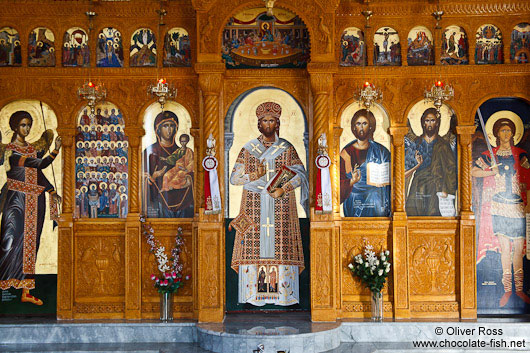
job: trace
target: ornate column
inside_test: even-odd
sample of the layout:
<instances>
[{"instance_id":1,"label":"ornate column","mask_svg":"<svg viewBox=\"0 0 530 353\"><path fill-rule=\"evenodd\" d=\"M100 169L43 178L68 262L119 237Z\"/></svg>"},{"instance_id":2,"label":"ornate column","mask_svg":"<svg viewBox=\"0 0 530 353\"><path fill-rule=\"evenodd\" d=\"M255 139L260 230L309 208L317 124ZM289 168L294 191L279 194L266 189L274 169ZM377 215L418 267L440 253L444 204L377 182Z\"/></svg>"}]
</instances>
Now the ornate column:
<instances>
[{"instance_id":1,"label":"ornate column","mask_svg":"<svg viewBox=\"0 0 530 353\"><path fill-rule=\"evenodd\" d=\"M476 64L475 50L476 48L476 40L471 39L475 37L475 30L477 29L470 29L470 31L467 30L467 28L466 28L466 32L468 44L468 57L469 65L473 65Z\"/></svg>"},{"instance_id":2,"label":"ornate column","mask_svg":"<svg viewBox=\"0 0 530 353\"><path fill-rule=\"evenodd\" d=\"M405 210L405 192L404 161L405 152L404 149L404 136L408 132L408 128L404 126L396 126L389 129L392 136L393 152L392 156L393 158L393 217L392 227L393 241L393 259L394 311L394 319L405 319L410 318L410 302L408 254L408 245L407 216Z\"/></svg>"},{"instance_id":3,"label":"ornate column","mask_svg":"<svg viewBox=\"0 0 530 353\"><path fill-rule=\"evenodd\" d=\"M442 40L442 35L444 28L440 23L441 29L434 29L432 33L433 37L433 41L434 45L433 44L434 54L434 65L442 65L441 60Z\"/></svg>"},{"instance_id":4,"label":"ornate column","mask_svg":"<svg viewBox=\"0 0 530 353\"><path fill-rule=\"evenodd\" d=\"M335 230L335 225L332 214L314 214L314 200L311 200L311 234L310 238L311 314L313 321L335 321L337 317L336 309L338 301L338 280L340 273L338 257L338 234ZM325 132L330 146L335 146L335 133L331 133L332 113L333 73L337 71L336 63L316 63L308 65L313 102L313 136L310 151L308 171L310 178L310 194L314 196L314 191L316 168L312 162L315 158L318 145L316 140ZM332 189L334 193L333 198L335 201L338 188L336 175L337 171L336 162L332 169Z\"/></svg>"},{"instance_id":5,"label":"ornate column","mask_svg":"<svg viewBox=\"0 0 530 353\"><path fill-rule=\"evenodd\" d=\"M370 28L366 28L363 30L364 36L365 47L367 62L366 61L367 66L374 66L374 34L375 32L378 28L373 25L372 24Z\"/></svg>"},{"instance_id":6,"label":"ornate column","mask_svg":"<svg viewBox=\"0 0 530 353\"><path fill-rule=\"evenodd\" d=\"M73 198L75 183L74 177L75 173L75 129L67 128L62 129L57 129L58 133L62 138L63 144L62 150L63 168L62 213L60 217L58 228L58 248L57 289L57 319L73 319L73 282L74 264L73 259L74 255L73 240L74 233L73 226L73 206L75 202Z\"/></svg>"},{"instance_id":7,"label":"ornate column","mask_svg":"<svg viewBox=\"0 0 530 353\"><path fill-rule=\"evenodd\" d=\"M331 145L329 153L332 163L330 167L330 171L332 180L332 185L336 185L337 188L340 189L340 137L344 131L342 127L333 126L333 137L331 141L334 141ZM336 190L333 194L333 213L335 221L340 221L340 190Z\"/></svg>"},{"instance_id":8,"label":"ornate column","mask_svg":"<svg viewBox=\"0 0 530 353\"><path fill-rule=\"evenodd\" d=\"M401 47L400 46L401 52L401 66L409 66L407 59L408 47L408 33L410 29L406 29L401 27L392 27L401 35L399 35Z\"/></svg>"},{"instance_id":9,"label":"ornate column","mask_svg":"<svg viewBox=\"0 0 530 353\"><path fill-rule=\"evenodd\" d=\"M204 213L204 197L203 193L204 187L204 174L201 167L201 171L198 177L201 196L197 198L202 203L199 212L197 250L197 281L198 303L198 322L222 322L224 318L225 302L225 240L223 212L219 214L208 215ZM225 70L224 63L199 63L194 67L199 76L199 83L202 94L202 118L200 124L202 131L198 158L202 161L206 154L206 140L211 133L217 142L217 156L219 163L218 169L219 180L223 181L224 161L218 157L223 155L224 145L221 133L222 119L220 107L220 99L222 90L223 74ZM221 197L224 195L224 186L221 181L220 186Z\"/></svg>"},{"instance_id":10,"label":"ornate column","mask_svg":"<svg viewBox=\"0 0 530 353\"><path fill-rule=\"evenodd\" d=\"M459 172L460 208L459 237L459 249L460 293L460 317L467 319L475 319L477 316L476 291L476 282L475 221L472 209L472 182L471 178L472 160L472 136L475 131L475 125L469 126L457 126L457 131L459 139L460 151L460 168Z\"/></svg>"},{"instance_id":11,"label":"ornate column","mask_svg":"<svg viewBox=\"0 0 530 353\"><path fill-rule=\"evenodd\" d=\"M141 313L141 244L142 238L141 227L139 219L140 211L140 205L139 201L141 176L140 170L141 164L140 156L141 140L145 132L143 128L139 127L126 128L125 131L129 139L129 212L126 220L125 231L125 267L126 271L125 276L125 315L126 319L141 319Z\"/></svg>"},{"instance_id":12,"label":"ornate column","mask_svg":"<svg viewBox=\"0 0 530 353\"><path fill-rule=\"evenodd\" d=\"M499 25L498 27L501 31L502 35L503 47L502 53L503 51L503 59L502 63L507 64L508 64L512 63L510 59L511 34L514 27L503 24L504 25Z\"/></svg>"}]
</instances>

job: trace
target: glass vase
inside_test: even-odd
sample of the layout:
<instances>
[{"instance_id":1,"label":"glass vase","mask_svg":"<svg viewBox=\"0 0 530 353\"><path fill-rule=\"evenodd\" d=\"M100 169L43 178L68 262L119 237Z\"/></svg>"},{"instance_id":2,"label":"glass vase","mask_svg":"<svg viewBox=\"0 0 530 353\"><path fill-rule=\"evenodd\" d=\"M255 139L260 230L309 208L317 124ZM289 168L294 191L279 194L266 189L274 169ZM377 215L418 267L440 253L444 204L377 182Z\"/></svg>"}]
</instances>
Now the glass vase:
<instances>
[{"instance_id":1,"label":"glass vase","mask_svg":"<svg viewBox=\"0 0 530 353\"><path fill-rule=\"evenodd\" d=\"M163 321L172 321L173 319L173 293L167 292L161 292L160 295L160 320Z\"/></svg>"},{"instance_id":2,"label":"glass vase","mask_svg":"<svg viewBox=\"0 0 530 353\"><path fill-rule=\"evenodd\" d=\"M371 320L377 322L382 322L383 320L383 297L381 292L372 292L371 295Z\"/></svg>"}]
</instances>

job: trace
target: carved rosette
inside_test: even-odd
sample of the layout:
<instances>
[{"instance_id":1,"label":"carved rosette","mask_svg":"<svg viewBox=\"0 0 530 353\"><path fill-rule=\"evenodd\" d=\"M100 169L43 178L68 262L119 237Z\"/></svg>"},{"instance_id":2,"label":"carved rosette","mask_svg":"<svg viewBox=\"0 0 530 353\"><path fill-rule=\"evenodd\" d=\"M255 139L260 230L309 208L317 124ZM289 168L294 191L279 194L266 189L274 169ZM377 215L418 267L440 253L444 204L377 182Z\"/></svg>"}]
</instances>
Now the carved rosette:
<instances>
[{"instance_id":1,"label":"carved rosette","mask_svg":"<svg viewBox=\"0 0 530 353\"><path fill-rule=\"evenodd\" d=\"M392 136L392 141L394 148L393 154L394 156L393 174L394 204L393 206L394 212L404 212L405 199L404 176L404 137L407 132L407 127L401 126L399 127L391 127L390 132Z\"/></svg>"}]
</instances>

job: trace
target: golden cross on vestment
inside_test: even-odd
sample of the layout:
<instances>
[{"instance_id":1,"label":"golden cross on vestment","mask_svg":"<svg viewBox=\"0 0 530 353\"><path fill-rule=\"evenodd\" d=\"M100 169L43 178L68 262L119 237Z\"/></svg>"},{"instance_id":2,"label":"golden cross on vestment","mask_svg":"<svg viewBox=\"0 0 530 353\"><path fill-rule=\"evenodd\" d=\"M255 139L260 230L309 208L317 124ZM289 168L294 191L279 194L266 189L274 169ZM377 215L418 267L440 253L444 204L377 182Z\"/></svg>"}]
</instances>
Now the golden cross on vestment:
<instances>
[{"instance_id":1,"label":"golden cross on vestment","mask_svg":"<svg viewBox=\"0 0 530 353\"><path fill-rule=\"evenodd\" d=\"M267 162L266 173L267 181L271 180L270 179L269 173L271 172L275 172L276 171L275 168L270 169L268 164Z\"/></svg>"},{"instance_id":2,"label":"golden cross on vestment","mask_svg":"<svg viewBox=\"0 0 530 353\"><path fill-rule=\"evenodd\" d=\"M267 231L267 237L269 237L270 236L269 231L270 228L274 227L274 224L270 224L269 221L270 223L270 219L271 218L267 217L267 224L261 226L264 227L265 227Z\"/></svg>"},{"instance_id":3,"label":"golden cross on vestment","mask_svg":"<svg viewBox=\"0 0 530 353\"><path fill-rule=\"evenodd\" d=\"M258 144L251 143L252 147L252 151L257 151L258 153L262 153L261 148L260 150L260 145Z\"/></svg>"},{"instance_id":4,"label":"golden cross on vestment","mask_svg":"<svg viewBox=\"0 0 530 353\"><path fill-rule=\"evenodd\" d=\"M284 143L285 142L281 142L281 144L280 145L276 145L270 148L274 148L276 150L272 153L275 154L278 150L283 149L287 147Z\"/></svg>"}]
</instances>

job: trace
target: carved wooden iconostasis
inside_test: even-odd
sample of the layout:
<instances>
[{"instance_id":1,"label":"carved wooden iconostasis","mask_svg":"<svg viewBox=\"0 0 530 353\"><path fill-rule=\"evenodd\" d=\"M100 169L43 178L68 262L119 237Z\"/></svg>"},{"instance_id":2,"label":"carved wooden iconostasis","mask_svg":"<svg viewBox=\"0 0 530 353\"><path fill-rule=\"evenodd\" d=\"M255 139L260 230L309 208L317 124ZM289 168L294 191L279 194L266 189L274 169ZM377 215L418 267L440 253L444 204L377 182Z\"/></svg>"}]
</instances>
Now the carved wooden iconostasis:
<instances>
[{"instance_id":1,"label":"carved wooden iconostasis","mask_svg":"<svg viewBox=\"0 0 530 353\"><path fill-rule=\"evenodd\" d=\"M141 230L139 214L146 213L158 239L168 247L180 226L185 244L182 255L184 273L192 278L176 295L175 317L222 322L226 308L226 279L225 209L232 187L227 185L230 175L225 120L233 103L244 93L264 87L283 91L296 101L307 120L307 174L309 185L309 239L309 287L311 315L314 321L370 317L369 291L349 272L347 265L366 243L392 251L393 268L384 292L386 318L471 319L477 317L477 288L497 302L503 294L501 278L482 278L477 273L474 184L479 191L475 168L476 110L491 99L513 97L528 105L530 80L528 34L529 4L513 1L439 1L444 14L438 30L431 14L438 8L434 2L279 0L273 4L278 18L260 17L266 10L262 1L237 0L97 1L27 1L5 4L0 27L0 38L10 54L0 58L0 113L16 101L44 102L45 111L56 116L55 134L62 136L62 210L57 233L57 317L61 319L120 318L132 319L157 318L159 298L149 277L156 265ZM383 195L387 205L379 214L360 213L345 217L341 194L341 153L356 137L350 121L358 109L357 93L366 80L382 90L384 99L373 108L375 124L373 140L382 146L391 177ZM454 212L442 215L411 211L422 166L409 173L417 161L413 147L421 143L422 114L428 110L422 93L439 79L454 86L455 97L442 106L439 135L456 171L446 174ZM149 154L156 149L158 104L145 90L161 76L178 89L178 95L166 108L179 118L174 136L189 149L193 171L177 189L192 190L193 199L173 196L189 208L184 213L159 207L169 200L155 189L171 190L170 184L149 185ZM333 199L332 214L314 213L317 140L325 132L328 138ZM77 88L89 79L105 85L108 94L100 116L115 116L116 124L95 122L94 140L89 127L85 141L83 119L85 103L77 98ZM204 213L204 170L201 163L206 154L206 140L210 134L216 139L219 181L223 207L222 214ZM90 163L95 164L97 185L118 203L108 207L88 209L80 203L85 179L93 177ZM274 36L256 47L252 37L244 43L234 41L240 26L267 39L269 27L276 26L282 42ZM514 294L506 308L513 311L528 312ZM501 252L490 253L488 265L499 273ZM96 11L90 36L85 11ZM108 143L108 152L97 154L97 142ZM158 30L160 5L168 12ZM76 161L87 156L87 170L81 170ZM373 10L368 26L361 10ZM513 273L514 292L520 292L520 282ZM2 134L11 130L2 117ZM486 122L496 111L487 107ZM116 134L117 126L124 130L121 141ZM517 113L525 125L527 120L521 110ZM500 304L490 310L503 312Z\"/></svg>"}]
</instances>

